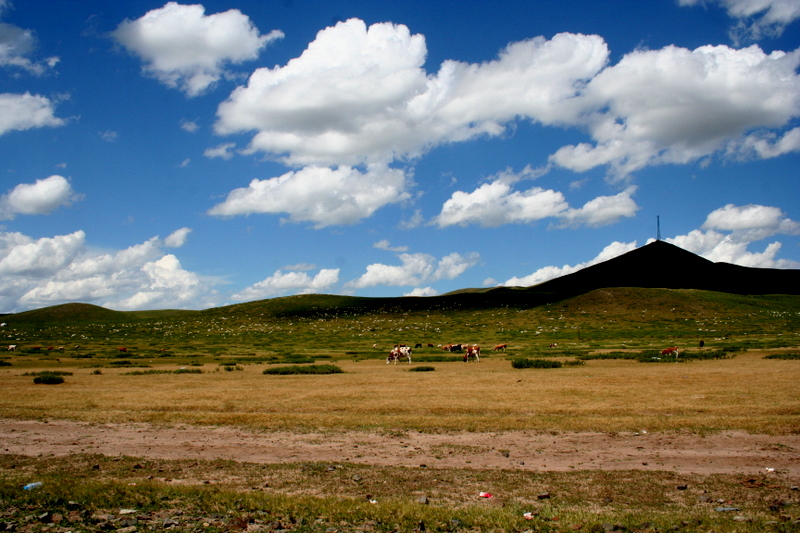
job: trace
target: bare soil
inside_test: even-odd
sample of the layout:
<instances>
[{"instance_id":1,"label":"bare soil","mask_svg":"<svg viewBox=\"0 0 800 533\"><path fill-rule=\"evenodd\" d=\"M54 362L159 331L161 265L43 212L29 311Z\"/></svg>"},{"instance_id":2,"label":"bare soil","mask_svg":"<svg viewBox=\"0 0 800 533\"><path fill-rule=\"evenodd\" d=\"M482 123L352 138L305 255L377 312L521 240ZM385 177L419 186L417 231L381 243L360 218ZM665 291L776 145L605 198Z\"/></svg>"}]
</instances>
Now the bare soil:
<instances>
[{"instance_id":1,"label":"bare soil","mask_svg":"<svg viewBox=\"0 0 800 533\"><path fill-rule=\"evenodd\" d=\"M64 456L82 453L162 459L231 460L250 463L279 464L305 462L347 462L366 465L482 469L503 469L537 471L610 470L646 470L705 475L717 474L769 475L772 471L794 482L800 481L800 435L757 435L734 431L700 435L692 433L570 433L546 434L527 432L481 433L359 432L331 432L309 433L258 430L227 427L167 427L142 424L91 424L61 420L43 421L0 419L0 453L34 456Z\"/></svg>"}]
</instances>

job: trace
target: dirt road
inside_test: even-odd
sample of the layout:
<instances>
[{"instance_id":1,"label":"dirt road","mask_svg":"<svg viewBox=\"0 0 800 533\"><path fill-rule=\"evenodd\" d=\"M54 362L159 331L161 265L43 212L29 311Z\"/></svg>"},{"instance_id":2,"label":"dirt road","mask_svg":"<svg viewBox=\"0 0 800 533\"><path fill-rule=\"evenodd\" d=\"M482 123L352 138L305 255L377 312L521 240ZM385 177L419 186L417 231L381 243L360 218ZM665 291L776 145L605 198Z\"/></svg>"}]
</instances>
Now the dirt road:
<instances>
[{"instance_id":1,"label":"dirt road","mask_svg":"<svg viewBox=\"0 0 800 533\"><path fill-rule=\"evenodd\" d=\"M661 470L694 474L735 473L751 475L775 472L800 481L800 435L766 436L733 431L708 435L635 433L617 434L588 433L542 434L522 432L434 434L412 431L393 434L370 432L315 433L265 432L226 427L165 427L142 424L110 424L96 425L66 421L24 421L0 419L0 452L27 455L67 455L79 453L97 453L109 456L123 455L157 459L226 459L252 463L347 462L374 465L485 469L495 468L538 471L603 470Z\"/></svg>"}]
</instances>

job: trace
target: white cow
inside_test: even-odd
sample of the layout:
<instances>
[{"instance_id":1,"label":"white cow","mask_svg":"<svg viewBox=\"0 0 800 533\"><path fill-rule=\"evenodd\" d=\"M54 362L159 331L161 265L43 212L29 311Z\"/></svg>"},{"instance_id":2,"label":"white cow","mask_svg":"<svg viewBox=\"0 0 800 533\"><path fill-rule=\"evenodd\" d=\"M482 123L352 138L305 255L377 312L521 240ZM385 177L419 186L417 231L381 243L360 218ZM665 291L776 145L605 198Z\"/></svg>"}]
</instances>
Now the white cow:
<instances>
[{"instance_id":1,"label":"white cow","mask_svg":"<svg viewBox=\"0 0 800 533\"><path fill-rule=\"evenodd\" d=\"M8 345L7 347L7 351L16 351L17 345L15 344L13 345Z\"/></svg>"}]
</instances>

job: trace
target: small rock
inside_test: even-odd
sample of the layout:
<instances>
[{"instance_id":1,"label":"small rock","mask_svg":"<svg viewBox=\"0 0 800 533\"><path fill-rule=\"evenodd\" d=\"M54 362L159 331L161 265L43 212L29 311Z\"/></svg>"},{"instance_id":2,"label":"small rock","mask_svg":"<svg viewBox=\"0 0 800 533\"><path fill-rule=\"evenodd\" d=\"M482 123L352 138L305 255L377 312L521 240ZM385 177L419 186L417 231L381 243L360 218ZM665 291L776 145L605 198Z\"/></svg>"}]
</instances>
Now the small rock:
<instances>
[{"instance_id":1,"label":"small rock","mask_svg":"<svg viewBox=\"0 0 800 533\"><path fill-rule=\"evenodd\" d=\"M39 515L38 514L38 518L39 522L47 524L52 523L52 520L53 516L50 512L46 512Z\"/></svg>"},{"instance_id":2,"label":"small rock","mask_svg":"<svg viewBox=\"0 0 800 533\"><path fill-rule=\"evenodd\" d=\"M427 496L423 495L418 498L417 502L424 505L428 505L429 504L429 500Z\"/></svg>"},{"instance_id":3,"label":"small rock","mask_svg":"<svg viewBox=\"0 0 800 533\"><path fill-rule=\"evenodd\" d=\"M686 490L688 489L688 485L684 485L686 484L682 485L678 485L677 488L676 486L677 490Z\"/></svg>"},{"instance_id":4,"label":"small rock","mask_svg":"<svg viewBox=\"0 0 800 533\"><path fill-rule=\"evenodd\" d=\"M179 521L173 518L168 518L163 520L162 527L164 528L168 528L175 527L180 525Z\"/></svg>"},{"instance_id":5,"label":"small rock","mask_svg":"<svg viewBox=\"0 0 800 533\"><path fill-rule=\"evenodd\" d=\"M133 533L137 530L136 526L126 526L128 527L124 527L117 529L117 533Z\"/></svg>"},{"instance_id":6,"label":"small rock","mask_svg":"<svg viewBox=\"0 0 800 533\"><path fill-rule=\"evenodd\" d=\"M537 499L540 500L550 499L551 498L551 494L549 492L545 492L537 495Z\"/></svg>"}]
</instances>

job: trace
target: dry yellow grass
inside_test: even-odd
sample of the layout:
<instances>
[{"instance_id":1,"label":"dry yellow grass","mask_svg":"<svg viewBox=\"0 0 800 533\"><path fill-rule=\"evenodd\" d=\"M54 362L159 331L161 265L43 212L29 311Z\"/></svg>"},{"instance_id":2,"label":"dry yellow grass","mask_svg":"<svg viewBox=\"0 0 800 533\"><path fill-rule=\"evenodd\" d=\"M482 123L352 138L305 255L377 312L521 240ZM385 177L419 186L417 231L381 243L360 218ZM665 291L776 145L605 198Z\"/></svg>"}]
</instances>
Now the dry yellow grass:
<instances>
[{"instance_id":1,"label":"dry yellow grass","mask_svg":"<svg viewBox=\"0 0 800 533\"><path fill-rule=\"evenodd\" d=\"M436 368L434 372L407 372L407 365L388 366L381 360L337 363L347 373L334 375L263 376L264 365L245 365L242 371L224 372L207 363L203 374L121 375L131 369L104 369L99 376L90 369L61 365L59 369L73 372L61 386L36 385L18 369L0 369L0 416L16 418L60 418L96 422L143 422L177 424L233 425L269 429L359 429L449 431L499 431L523 429L541 431L664 431L686 429L699 432L732 429L761 433L783 434L800 432L800 360L763 360L763 354L751 352L726 360L644 364L625 360L593 360L582 366L543 370L511 368L510 363L498 356L476 363L425 363Z\"/></svg>"}]
</instances>

